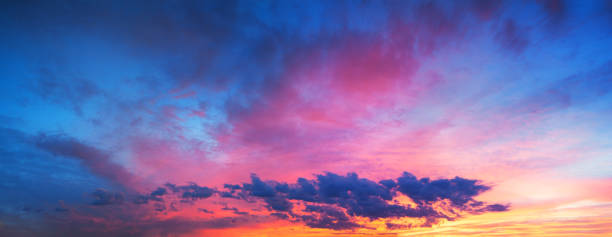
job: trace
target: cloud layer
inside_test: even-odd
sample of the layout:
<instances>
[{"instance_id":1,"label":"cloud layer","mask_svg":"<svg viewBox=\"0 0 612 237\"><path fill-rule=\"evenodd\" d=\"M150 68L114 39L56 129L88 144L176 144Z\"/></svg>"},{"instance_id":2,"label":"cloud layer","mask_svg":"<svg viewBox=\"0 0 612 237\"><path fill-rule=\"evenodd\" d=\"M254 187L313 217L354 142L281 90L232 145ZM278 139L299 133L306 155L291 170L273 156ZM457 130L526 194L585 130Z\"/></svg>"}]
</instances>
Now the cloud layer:
<instances>
[{"instance_id":1,"label":"cloud layer","mask_svg":"<svg viewBox=\"0 0 612 237\"><path fill-rule=\"evenodd\" d=\"M350 173L345 176L332 173L317 175L315 180L299 178L296 183L289 184L275 181L264 182L256 175L251 175L251 183L245 183L241 185L225 185L227 192L222 192L221 196L238 198L248 201L254 198L263 200L267 209L273 212L277 216L300 221L311 227L318 228L341 229L353 229L361 226L349 219L353 217L363 217L373 220L383 218L399 218L406 217L426 219L428 224L439 219L453 219L460 216L464 213L477 213L508 210L509 205L493 204L487 204L472 199L477 195L491 188L481 184L476 180L472 180L461 178L431 180L427 178L418 179L406 171L402 176L394 180L384 180L377 182L363 178L359 178L356 173ZM399 195L407 195L413 203L400 203L392 200ZM294 207L298 203L306 208L297 211Z\"/></svg>"}]
</instances>

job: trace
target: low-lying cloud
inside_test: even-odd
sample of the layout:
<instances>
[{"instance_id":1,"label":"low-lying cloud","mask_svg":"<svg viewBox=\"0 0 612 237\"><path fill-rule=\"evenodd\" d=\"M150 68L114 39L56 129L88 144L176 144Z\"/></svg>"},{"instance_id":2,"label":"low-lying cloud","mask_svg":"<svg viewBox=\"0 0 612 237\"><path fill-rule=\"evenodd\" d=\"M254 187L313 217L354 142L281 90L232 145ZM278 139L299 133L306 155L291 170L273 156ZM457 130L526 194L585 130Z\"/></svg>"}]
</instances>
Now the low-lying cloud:
<instances>
[{"instance_id":1,"label":"low-lying cloud","mask_svg":"<svg viewBox=\"0 0 612 237\"><path fill-rule=\"evenodd\" d=\"M279 216L290 220L303 222L308 226L316 228L339 229L352 229L362 226L358 223L353 221L352 217L363 217L373 220L384 218L423 218L427 220L426 226L437 220L446 219L451 220L459 217L464 213L474 213L507 211L510 205L496 204L489 204L473 199L477 195L491 189L479 181L457 177L450 179L437 179L423 178L419 179L410 173L404 172L401 176L395 179L382 180L378 182L365 178L361 178L355 173L340 175L333 173L318 174L315 179L298 178L296 182L291 184L275 181L262 181L255 173L251 177L251 182L240 185L226 184L222 197L227 197L247 200L258 199L263 200L265 207ZM396 197L404 195L410 198L413 203L404 203L396 201ZM303 204L304 208L299 210L296 207L298 203Z\"/></svg>"}]
</instances>

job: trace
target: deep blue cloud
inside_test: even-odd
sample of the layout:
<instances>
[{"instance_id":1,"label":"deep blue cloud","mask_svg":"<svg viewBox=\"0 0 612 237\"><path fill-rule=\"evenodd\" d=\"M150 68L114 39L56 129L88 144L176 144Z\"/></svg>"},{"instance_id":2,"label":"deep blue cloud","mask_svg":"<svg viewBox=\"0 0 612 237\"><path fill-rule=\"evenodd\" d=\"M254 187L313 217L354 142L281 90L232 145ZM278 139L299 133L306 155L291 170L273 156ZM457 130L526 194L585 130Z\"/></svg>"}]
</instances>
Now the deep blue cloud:
<instances>
[{"instance_id":1,"label":"deep blue cloud","mask_svg":"<svg viewBox=\"0 0 612 237\"><path fill-rule=\"evenodd\" d=\"M224 184L225 191L207 187L192 183L182 186L169 183L152 191L147 195L139 195L133 203L146 204L150 200L157 201L156 208L160 211L166 211L163 196L172 194L176 197L189 202L208 198L214 195L223 198L240 199L251 203L262 199L264 207L273 212L269 215L282 219L302 222L309 227L339 230L363 227L351 218L356 217L365 217L371 220L383 218L421 218L425 220L424 226L429 226L443 219L453 220L460 216L461 212L476 214L506 211L510 208L508 204L488 204L473 198L491 188L478 181L459 177L443 179L418 178L407 171L395 180L387 179L378 182L360 177L355 173L343 175L328 172L324 174L315 175L315 179L298 178L294 184L275 181L265 181L252 173L250 183L236 184ZM120 204L123 198L114 193L98 190L96 194L98 198L97 205ZM391 201L399 195L406 195L415 203L416 207ZM435 207L436 202L447 201L452 205L445 211L454 215L445 214ZM238 215L248 215L248 213L226 205L220 210L226 210ZM304 208L296 212L296 202L305 203ZM403 228L402 226L389 223L389 229ZM214 213L202 208L203 213Z\"/></svg>"},{"instance_id":2,"label":"deep blue cloud","mask_svg":"<svg viewBox=\"0 0 612 237\"><path fill-rule=\"evenodd\" d=\"M508 211L510 206L511 205L495 204L490 204L481 209L478 210L481 212L497 212Z\"/></svg>"},{"instance_id":3,"label":"deep blue cloud","mask_svg":"<svg viewBox=\"0 0 612 237\"><path fill-rule=\"evenodd\" d=\"M181 187L184 191L182 195L183 198L191 198L192 200L201 199L205 199L211 196L215 193L215 190L207 187L203 187L199 186L196 184L189 184L191 185Z\"/></svg>"},{"instance_id":4,"label":"deep blue cloud","mask_svg":"<svg viewBox=\"0 0 612 237\"><path fill-rule=\"evenodd\" d=\"M214 211L211 211L207 209L201 208L198 209L198 210L204 213L210 214L214 214Z\"/></svg>"},{"instance_id":5,"label":"deep blue cloud","mask_svg":"<svg viewBox=\"0 0 612 237\"><path fill-rule=\"evenodd\" d=\"M338 230L349 229L360 227L360 225L352 222L349 217L345 214L343 210L332 206L325 206L307 205L304 211L314 213L310 215L301 215L297 217L302 221L308 226L314 228L322 228Z\"/></svg>"},{"instance_id":6,"label":"deep blue cloud","mask_svg":"<svg viewBox=\"0 0 612 237\"><path fill-rule=\"evenodd\" d=\"M162 198L166 193L167 195L167 189L162 187L158 187L157 189L153 191L148 195L140 195L135 198L134 203L139 204L144 204L148 203L149 200L158 201L158 202L163 201L163 198Z\"/></svg>"},{"instance_id":7,"label":"deep blue cloud","mask_svg":"<svg viewBox=\"0 0 612 237\"><path fill-rule=\"evenodd\" d=\"M248 215L249 213L244 211L240 211L238 208L234 207L226 207L228 206L221 208L221 210L232 211L232 213L236 214L237 215Z\"/></svg>"},{"instance_id":8,"label":"deep blue cloud","mask_svg":"<svg viewBox=\"0 0 612 237\"><path fill-rule=\"evenodd\" d=\"M278 211L273 215L283 218L290 218L303 222L310 227L336 229L350 229L360 227L357 223L352 222L350 217L365 217L371 219L409 217L426 219L426 226L439 219L453 219L457 216L449 216L436 210L433 205L439 201L449 201L452 206L451 212L462 211L473 213L495 212L508 210L508 205L496 204L487 205L483 202L474 200L475 196L491 188L482 184L477 180L461 178L431 180L427 178L418 179L412 174L405 172L395 180L383 180L378 183L369 179L361 178L355 173L344 175L329 173L317 175L315 179L298 178L295 184L290 184L274 181L262 181L257 175L251 175L251 183L246 183L241 185L229 184L223 186L230 191L221 192L221 197L240 198L247 200L254 198L262 199L269 210ZM403 194L409 197L416 203L417 207L390 202L398 194ZM294 201L301 201L308 203L302 212L313 213L309 215L294 214L292 207Z\"/></svg>"},{"instance_id":9,"label":"deep blue cloud","mask_svg":"<svg viewBox=\"0 0 612 237\"><path fill-rule=\"evenodd\" d=\"M480 184L479 185L477 180L472 180L456 177L453 179L442 179L430 181L430 178L424 178L418 179L413 175L407 172L405 172L402 176L397 179L397 190L402 193L410 197L414 201L421 204L445 199L451 201L452 204L458 207L461 207L465 205L470 201L474 201L472 197L490 189L490 187Z\"/></svg>"},{"instance_id":10,"label":"deep blue cloud","mask_svg":"<svg viewBox=\"0 0 612 237\"><path fill-rule=\"evenodd\" d=\"M102 189L98 189L92 193L93 198L94 196L94 201L91 203L92 205L101 206L117 204L122 204L124 200L124 198L122 194L117 192L113 192Z\"/></svg>"}]
</instances>

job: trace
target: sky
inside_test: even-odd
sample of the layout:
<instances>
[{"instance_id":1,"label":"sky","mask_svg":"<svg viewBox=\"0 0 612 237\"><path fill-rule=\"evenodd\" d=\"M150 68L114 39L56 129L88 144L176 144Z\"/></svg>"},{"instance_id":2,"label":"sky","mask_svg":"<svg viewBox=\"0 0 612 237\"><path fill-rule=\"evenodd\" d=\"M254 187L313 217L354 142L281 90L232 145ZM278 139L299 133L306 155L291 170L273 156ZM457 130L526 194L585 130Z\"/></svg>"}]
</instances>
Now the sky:
<instances>
[{"instance_id":1,"label":"sky","mask_svg":"<svg viewBox=\"0 0 612 237\"><path fill-rule=\"evenodd\" d=\"M0 2L0 196L0 236L409 236L612 236L612 23L612 1L515 0L401 1L271 1L4 1Z\"/></svg>"}]
</instances>

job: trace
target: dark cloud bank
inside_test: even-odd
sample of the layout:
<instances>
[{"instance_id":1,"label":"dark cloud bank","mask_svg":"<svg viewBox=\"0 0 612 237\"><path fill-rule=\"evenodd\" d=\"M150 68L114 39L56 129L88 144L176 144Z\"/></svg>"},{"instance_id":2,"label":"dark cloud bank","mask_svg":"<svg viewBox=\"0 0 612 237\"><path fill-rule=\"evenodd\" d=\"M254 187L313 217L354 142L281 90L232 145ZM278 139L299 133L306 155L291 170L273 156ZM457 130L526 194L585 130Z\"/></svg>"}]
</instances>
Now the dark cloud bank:
<instances>
[{"instance_id":1,"label":"dark cloud bank","mask_svg":"<svg viewBox=\"0 0 612 237\"><path fill-rule=\"evenodd\" d=\"M254 205L262 205L270 211L270 216L294 222L301 222L310 227L340 230L366 227L355 222L354 217L362 217L372 220L384 218L420 218L425 220L423 226L429 226L443 219L453 220L465 214L475 214L505 211L509 209L509 204L489 204L473 199L477 195L490 189L490 186L483 185L479 181L457 177L450 179L442 179L418 178L405 171L399 178L377 181L361 178L355 172L344 175L329 173L316 175L315 179L299 178L294 184L270 180L264 181L256 175L252 173L250 183L236 184L225 184L222 190L199 186L194 183L183 186L168 184L155 190L149 194L139 196L134 203L145 204L151 199L163 203L163 196L173 194L185 201L193 201L210 197L214 195L224 198L243 200ZM398 202L393 199L403 194L413 200L413 205ZM246 215L249 213L239 211L235 208L225 208L241 215ZM392 229L399 229L397 225L389 223Z\"/></svg>"}]
</instances>

